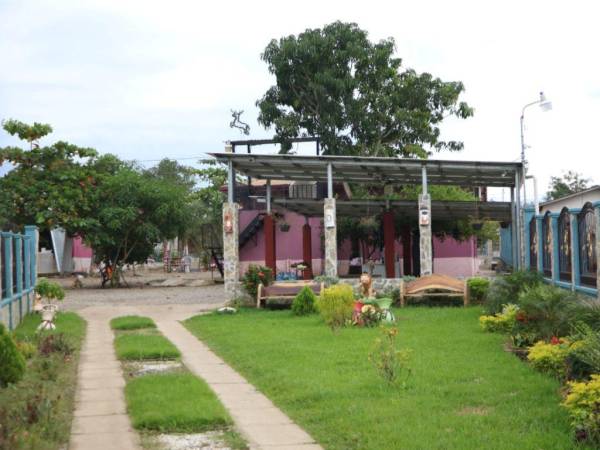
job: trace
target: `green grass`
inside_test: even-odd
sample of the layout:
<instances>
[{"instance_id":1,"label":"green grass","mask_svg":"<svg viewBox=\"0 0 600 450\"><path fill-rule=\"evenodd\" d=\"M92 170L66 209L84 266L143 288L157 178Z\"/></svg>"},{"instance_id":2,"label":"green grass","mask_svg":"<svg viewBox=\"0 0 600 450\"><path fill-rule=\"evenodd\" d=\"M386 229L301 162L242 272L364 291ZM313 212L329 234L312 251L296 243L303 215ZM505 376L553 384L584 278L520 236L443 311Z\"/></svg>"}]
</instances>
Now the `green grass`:
<instances>
[{"instance_id":1,"label":"green grass","mask_svg":"<svg viewBox=\"0 0 600 450\"><path fill-rule=\"evenodd\" d=\"M566 413L560 406L559 383L535 371L502 348L503 336L483 333L478 326L479 308L408 308L394 311L399 318L398 347L412 349L412 377L407 390L387 386L377 374L367 358L374 340L380 333L378 329L347 328L334 335L317 316L295 317L288 311L244 310L235 316L203 315L186 320L186 326L272 400L327 449L444 449L561 450L579 448L573 440Z\"/></svg>"},{"instance_id":2,"label":"green grass","mask_svg":"<svg viewBox=\"0 0 600 450\"><path fill-rule=\"evenodd\" d=\"M170 360L180 358L180 351L166 338L159 334L133 334L127 333L117 335L114 342L115 347L118 359L123 360Z\"/></svg>"},{"instance_id":3,"label":"green grass","mask_svg":"<svg viewBox=\"0 0 600 450\"><path fill-rule=\"evenodd\" d=\"M113 330L132 330L148 328L156 328L156 325L152 319L148 317L133 315L123 316L115 318L111 320L110 325Z\"/></svg>"},{"instance_id":4,"label":"green grass","mask_svg":"<svg viewBox=\"0 0 600 450\"><path fill-rule=\"evenodd\" d=\"M27 315L14 332L17 341L35 343L48 334L62 333L74 352L67 354L56 352L43 356L36 352L27 362L27 369L24 377L18 384L6 389L0 389L0 448L15 450L25 449L54 450L65 448L68 444L70 434L76 385L77 366L80 347L85 334L86 322L75 313L67 312L57 314L55 322L57 329L53 331L45 331L40 335L36 334L37 327L41 321L40 314Z\"/></svg>"},{"instance_id":5,"label":"green grass","mask_svg":"<svg viewBox=\"0 0 600 450\"><path fill-rule=\"evenodd\" d=\"M147 375L130 380L127 384L125 391L128 411L135 429L154 430L165 432L198 432L225 428L232 423L230 417L205 382L189 373Z\"/></svg>"},{"instance_id":6,"label":"green grass","mask_svg":"<svg viewBox=\"0 0 600 450\"><path fill-rule=\"evenodd\" d=\"M56 330L50 331L45 331L42 333L63 333L75 347L79 348L86 331L86 323L80 316L72 312L59 312L55 320ZM28 314L13 332L15 339L21 341L33 341L37 339L37 328L41 322L41 314Z\"/></svg>"}]
</instances>

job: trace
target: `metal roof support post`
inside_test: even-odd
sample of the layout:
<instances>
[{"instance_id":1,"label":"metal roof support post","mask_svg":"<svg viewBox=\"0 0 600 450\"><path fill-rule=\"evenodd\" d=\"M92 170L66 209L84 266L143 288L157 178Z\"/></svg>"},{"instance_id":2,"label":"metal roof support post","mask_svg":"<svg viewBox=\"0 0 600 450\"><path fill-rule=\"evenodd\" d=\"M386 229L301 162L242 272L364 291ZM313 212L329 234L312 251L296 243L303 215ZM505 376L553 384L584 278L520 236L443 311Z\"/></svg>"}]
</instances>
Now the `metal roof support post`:
<instances>
[{"instance_id":1,"label":"metal roof support post","mask_svg":"<svg viewBox=\"0 0 600 450\"><path fill-rule=\"evenodd\" d=\"M512 251L511 264L515 269L517 266L516 260L517 248L517 235L516 215L515 192L515 188L511 186L510 190L511 198L511 247Z\"/></svg>"},{"instance_id":2,"label":"metal roof support post","mask_svg":"<svg viewBox=\"0 0 600 450\"><path fill-rule=\"evenodd\" d=\"M428 187L427 174L427 170L425 165L423 165L422 168L422 193L423 195L427 195L428 193Z\"/></svg>"},{"instance_id":3,"label":"metal roof support post","mask_svg":"<svg viewBox=\"0 0 600 450\"><path fill-rule=\"evenodd\" d=\"M267 214L271 214L271 181L270 179L266 181L266 204Z\"/></svg>"},{"instance_id":4,"label":"metal roof support post","mask_svg":"<svg viewBox=\"0 0 600 450\"><path fill-rule=\"evenodd\" d=\"M328 162L327 167L327 189L328 195L327 193L327 198L332 199L333 197L333 187L332 168L332 164Z\"/></svg>"},{"instance_id":5,"label":"metal roof support post","mask_svg":"<svg viewBox=\"0 0 600 450\"><path fill-rule=\"evenodd\" d=\"M521 204L521 175L520 171L515 172L515 182L516 226L517 227L516 232L517 247L516 260L516 269L523 269L523 251L522 247L523 243L522 215Z\"/></svg>"},{"instance_id":6,"label":"metal roof support post","mask_svg":"<svg viewBox=\"0 0 600 450\"><path fill-rule=\"evenodd\" d=\"M229 204L234 202L235 178L235 172L233 166L233 161L229 159L228 168L228 200Z\"/></svg>"}]
</instances>

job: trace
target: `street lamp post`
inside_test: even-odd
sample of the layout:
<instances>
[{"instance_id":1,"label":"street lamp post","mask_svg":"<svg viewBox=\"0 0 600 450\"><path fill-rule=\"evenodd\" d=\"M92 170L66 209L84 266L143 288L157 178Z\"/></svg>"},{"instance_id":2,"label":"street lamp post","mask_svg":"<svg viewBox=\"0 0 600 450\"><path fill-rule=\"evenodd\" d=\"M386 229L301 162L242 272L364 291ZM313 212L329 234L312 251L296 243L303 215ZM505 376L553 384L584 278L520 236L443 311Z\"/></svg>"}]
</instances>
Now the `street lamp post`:
<instances>
[{"instance_id":1,"label":"street lamp post","mask_svg":"<svg viewBox=\"0 0 600 450\"><path fill-rule=\"evenodd\" d=\"M552 109L552 103L547 100L543 92L540 92L540 96L538 100L527 104L522 108L522 112L520 117L521 139L521 160L523 168L523 175L522 179L523 185L523 205L527 204L526 203L526 190L527 168L527 163L525 154L526 146L524 138L524 118L525 110L529 107L535 105L539 105L540 109L545 112ZM534 201L538 201L535 198Z\"/></svg>"}]
</instances>

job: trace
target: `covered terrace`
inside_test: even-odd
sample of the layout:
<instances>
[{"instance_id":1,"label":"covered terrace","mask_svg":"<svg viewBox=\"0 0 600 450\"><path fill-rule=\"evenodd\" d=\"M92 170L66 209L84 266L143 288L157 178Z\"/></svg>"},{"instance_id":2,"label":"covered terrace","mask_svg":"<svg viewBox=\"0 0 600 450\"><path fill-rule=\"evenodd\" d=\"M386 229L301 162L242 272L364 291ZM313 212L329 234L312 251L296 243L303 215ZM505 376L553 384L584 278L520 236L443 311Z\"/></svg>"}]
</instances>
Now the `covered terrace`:
<instances>
[{"instance_id":1,"label":"covered terrace","mask_svg":"<svg viewBox=\"0 0 600 450\"><path fill-rule=\"evenodd\" d=\"M239 283L239 250L238 246L239 224L239 207L234 198L236 173L249 177L266 181L265 252L265 264L273 268L275 264L275 239L273 213L274 206L282 207L308 217L323 216L325 241L325 275L337 277L337 247L336 224L338 214L345 217L363 217L377 210L383 215L384 249L386 265L386 277L393 277L394 243L394 216L399 216L418 224L420 275L432 274L432 219L447 220L461 219L496 220L510 223L512 230L522 230L519 189L522 183L522 164L512 162L448 161L374 157L237 153L228 151L210 155L228 166L228 200L223 209L223 223L224 275L226 291L232 296L237 295ZM339 201L334 197L333 181L339 182L386 185L422 185L422 192L416 201L379 199ZM511 190L511 202L472 202L432 201L428 189L428 185L451 185L463 187L503 187ZM323 181L327 183L327 196L322 200L290 199L271 200L271 183L274 179L300 182ZM519 233L511 233L513 255L522 255L522 238ZM310 239L310 232L302 234ZM310 260L310 255L305 255L305 260ZM517 266L521 265L519 256Z\"/></svg>"}]
</instances>

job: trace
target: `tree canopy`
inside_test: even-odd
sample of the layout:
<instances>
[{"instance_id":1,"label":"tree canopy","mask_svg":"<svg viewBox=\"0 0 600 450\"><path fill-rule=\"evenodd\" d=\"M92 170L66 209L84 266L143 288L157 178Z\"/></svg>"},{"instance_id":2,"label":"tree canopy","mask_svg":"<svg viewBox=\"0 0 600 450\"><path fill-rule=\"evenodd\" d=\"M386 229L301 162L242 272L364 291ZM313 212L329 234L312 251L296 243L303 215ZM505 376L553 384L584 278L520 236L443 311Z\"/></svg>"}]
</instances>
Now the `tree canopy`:
<instances>
[{"instance_id":1,"label":"tree canopy","mask_svg":"<svg viewBox=\"0 0 600 450\"><path fill-rule=\"evenodd\" d=\"M53 131L50 125L37 123L30 125L14 120L3 121L3 127L10 135L16 135L30 143L30 149L9 146L0 149L0 166L6 163L12 164L12 169L0 179L0 226L17 229L27 224L36 224L42 232L57 227L62 227L70 234L80 233L90 224L93 207L90 203L90 194L97 182L95 167L89 163L97 158L97 153L94 149L81 147L61 141L48 146L39 147L38 140Z\"/></svg>"},{"instance_id":2,"label":"tree canopy","mask_svg":"<svg viewBox=\"0 0 600 450\"><path fill-rule=\"evenodd\" d=\"M277 80L256 103L260 110L258 120L264 127L274 127L276 137L283 140L282 151L287 152L291 147L285 140L299 135L320 136L323 151L328 154L357 154L369 156L382 156L425 157L432 152L444 150L457 151L463 148L462 142L441 140L439 126L445 117L468 118L474 111L464 102L458 100L464 89L462 82L445 82L429 74L401 68L401 58L394 57L395 43L391 37L373 44L368 38L368 34L353 23L334 22L321 29L308 29L297 36L292 35L270 42L261 57Z\"/></svg>"},{"instance_id":3,"label":"tree canopy","mask_svg":"<svg viewBox=\"0 0 600 450\"><path fill-rule=\"evenodd\" d=\"M588 188L589 179L574 171L569 170L561 176L556 177L552 175L550 182L548 191L546 195L548 200L553 200L582 191Z\"/></svg>"}]
</instances>

